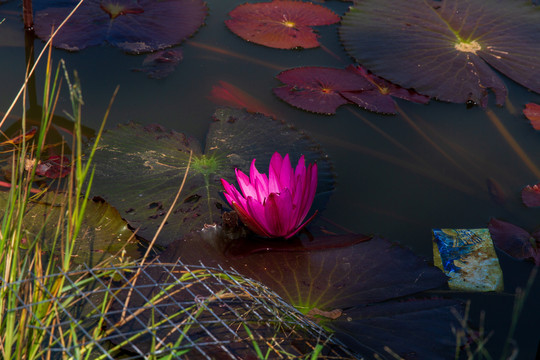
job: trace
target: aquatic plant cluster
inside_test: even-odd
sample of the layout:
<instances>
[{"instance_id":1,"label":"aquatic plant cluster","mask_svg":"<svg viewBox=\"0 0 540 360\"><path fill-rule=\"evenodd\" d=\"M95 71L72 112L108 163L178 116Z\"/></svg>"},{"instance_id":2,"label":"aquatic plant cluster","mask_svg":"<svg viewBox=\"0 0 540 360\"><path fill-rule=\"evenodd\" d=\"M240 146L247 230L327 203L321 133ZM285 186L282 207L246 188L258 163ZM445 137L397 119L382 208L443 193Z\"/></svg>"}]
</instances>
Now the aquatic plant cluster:
<instances>
[{"instance_id":1,"label":"aquatic plant cluster","mask_svg":"<svg viewBox=\"0 0 540 360\"><path fill-rule=\"evenodd\" d=\"M223 81L213 89L214 99L229 107L215 110L204 142L159 125L124 124L103 133L103 125L94 140L85 145L86 164L81 153L84 128L80 123L81 88L66 75L76 121L77 148L71 158L44 140L45 129L25 129L1 142L2 149L14 154L21 143L31 156L21 155L16 166L32 180L0 181L11 193L0 193L0 201L10 211L0 212L4 218L18 212L11 208L12 194L24 185L40 200L24 195L23 207L26 218L16 220L24 230L15 248L27 249L30 235L38 253L49 251L52 259L64 257L62 272L79 265L122 266L139 255L139 244L147 249L128 281L131 289L118 291L119 305L101 308L101 318L114 317L115 323L92 325L94 333L104 337L114 330L145 333L148 329L136 323L126 310L139 314L164 304L158 317L145 313L145 322L172 323L171 327L150 333L140 348L155 356L155 334L165 331L170 354L198 358L196 341L185 346L185 333L205 322L203 310L215 305L215 311L226 319L229 296L241 304L244 299L256 323L256 297L208 291L189 270L180 270L192 283L161 298L176 282L159 288L159 297L150 284L163 284L161 269L145 273L148 296L137 300L137 281L152 250L163 263L200 264L237 271L234 276L218 272L215 277L234 284L240 278L257 280L297 309L299 318L317 322L330 340L320 346L317 339L307 339L311 350L302 351L302 357L324 358L334 346L346 346L360 358L459 358L461 351L473 360L477 351L485 351L485 339L469 326L461 300L429 296L425 291L436 289L444 293L450 283L443 272L402 246L376 236L332 230L317 220L335 186L335 174L326 152L303 131L288 125L252 96ZM340 106L358 107L375 113L404 116L394 98L425 105L432 99L487 107L490 92L499 106L507 100L507 89L499 73L540 94L540 43L529 35L540 33L540 13L530 4L517 6L517 1L476 0L436 1L355 0L342 18L323 4L286 0L242 4L230 11L223 25L234 34L250 43L282 50L299 50L320 47L320 36L312 27L338 24L340 40L354 62L340 68L305 66L280 71L275 77L283 84L273 89L273 94L288 104L311 113L334 115ZM102 44L112 45L131 55L148 54L140 70L160 80L174 73L185 57L179 46L196 33L209 13L204 0L92 0L55 2L35 0L35 35L60 49L74 52ZM540 263L539 231L529 232L508 222L492 219L487 230L482 228L483 244L493 244L514 258ZM462 270L475 268L450 236L439 246L440 267L467 284L480 275ZM275 345L267 343L265 356L247 324L242 336L253 341L249 348L234 347L222 333L229 356L268 358ZM64 208L75 209L67 244L58 245L56 224L64 222ZM540 207L540 184L524 187L521 196L526 207ZM77 194L59 195L51 190L53 182L76 179ZM539 131L539 105L529 103L522 112ZM119 354L135 343L136 336L111 345ZM0 324L13 332L16 311L6 307L9 318ZM492 247L482 252L486 263L499 263ZM515 319L519 316L524 297L516 296ZM24 146L38 134L39 146L27 150ZM190 307L179 311L177 306L190 297ZM260 173L254 163L268 165L268 173ZM503 290L501 271L493 289ZM15 355L1 347L0 354L11 360ZM50 93L47 114L55 113ZM501 357L509 356L513 349L506 345ZM525 161L536 175L540 172L531 161ZM0 296L7 296L18 306L4 286ZM53 286L54 296L60 298L61 287ZM509 345L513 340L514 323L509 331ZM42 148L53 149L45 160ZM206 295L188 293L191 287ZM17 348L16 335L8 345ZM115 280L124 275L114 269ZM41 264L41 254L32 263ZM36 347L46 340L39 336ZM215 279L212 273L203 280Z\"/></svg>"}]
</instances>

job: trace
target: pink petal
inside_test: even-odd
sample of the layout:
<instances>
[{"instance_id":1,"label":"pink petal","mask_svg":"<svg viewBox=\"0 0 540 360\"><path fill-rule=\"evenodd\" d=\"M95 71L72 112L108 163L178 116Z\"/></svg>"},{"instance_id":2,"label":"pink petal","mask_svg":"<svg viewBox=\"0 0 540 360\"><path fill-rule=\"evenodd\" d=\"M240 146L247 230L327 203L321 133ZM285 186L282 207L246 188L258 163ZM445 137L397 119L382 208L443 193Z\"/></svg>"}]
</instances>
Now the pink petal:
<instances>
[{"instance_id":1,"label":"pink petal","mask_svg":"<svg viewBox=\"0 0 540 360\"><path fill-rule=\"evenodd\" d=\"M258 224L264 231L264 232L268 234L272 234L271 227L270 227L266 218L264 205L257 201L251 197L247 197L247 207L246 209L248 213Z\"/></svg>"},{"instance_id":2,"label":"pink petal","mask_svg":"<svg viewBox=\"0 0 540 360\"><path fill-rule=\"evenodd\" d=\"M291 164L289 156L289 154L286 154L281 165L281 169L279 174L279 178L280 190L286 188L290 188L292 187L294 183L292 179L293 179L294 173Z\"/></svg>"},{"instance_id":3,"label":"pink petal","mask_svg":"<svg viewBox=\"0 0 540 360\"><path fill-rule=\"evenodd\" d=\"M281 170L283 160L280 154L276 152L273 155L270 162L269 171L269 190L268 188L269 193L279 193L280 189L279 178Z\"/></svg>"},{"instance_id":4,"label":"pink petal","mask_svg":"<svg viewBox=\"0 0 540 360\"><path fill-rule=\"evenodd\" d=\"M237 181L242 192L245 198L252 197L257 197L257 195L254 185L253 187L250 181L250 178L241 171L237 169L235 171L237 177Z\"/></svg>"},{"instance_id":5,"label":"pink petal","mask_svg":"<svg viewBox=\"0 0 540 360\"><path fill-rule=\"evenodd\" d=\"M241 206L245 207L246 203L245 199L242 196L234 186L230 184L225 180L221 179L222 184L225 190L224 195L227 200L232 207L232 205L233 201L234 202L241 204Z\"/></svg>"},{"instance_id":6,"label":"pink petal","mask_svg":"<svg viewBox=\"0 0 540 360\"><path fill-rule=\"evenodd\" d=\"M318 211L315 211L315 212L309 219L299 226L293 231L288 234L284 235L285 239L289 239L291 237L295 235L310 222L314 219L315 215L317 215Z\"/></svg>"},{"instance_id":7,"label":"pink petal","mask_svg":"<svg viewBox=\"0 0 540 360\"><path fill-rule=\"evenodd\" d=\"M250 181L256 193L256 199L262 203L269 193L268 188L268 179L266 175L259 173L255 166L255 158L251 164L250 173Z\"/></svg>"},{"instance_id":8,"label":"pink petal","mask_svg":"<svg viewBox=\"0 0 540 360\"><path fill-rule=\"evenodd\" d=\"M278 195L274 193L270 194L265 205L266 218L271 226L273 226L275 230L273 233L274 236L283 236L292 231L297 226L292 215L293 210L292 205L292 198L289 190L286 189Z\"/></svg>"},{"instance_id":9,"label":"pink petal","mask_svg":"<svg viewBox=\"0 0 540 360\"><path fill-rule=\"evenodd\" d=\"M317 186L317 182L318 170L316 163L312 165L310 164L308 168L305 180L303 191L302 190L303 195L301 199L301 203L299 205L297 223L300 223L307 215L310 209L313 202L316 191Z\"/></svg>"},{"instance_id":10,"label":"pink petal","mask_svg":"<svg viewBox=\"0 0 540 360\"><path fill-rule=\"evenodd\" d=\"M286 230L283 227L283 223L281 222L280 213L284 213L284 209L280 209L277 199L280 196L275 193L271 193L267 199L264 207L265 211L265 216L267 220L268 226L268 230L271 235L275 237L279 237L283 235Z\"/></svg>"},{"instance_id":11,"label":"pink petal","mask_svg":"<svg viewBox=\"0 0 540 360\"><path fill-rule=\"evenodd\" d=\"M264 237L270 237L271 235L266 232L253 217L249 215L245 209L241 207L236 203L231 204L236 211L241 221L250 229L257 234Z\"/></svg>"}]
</instances>

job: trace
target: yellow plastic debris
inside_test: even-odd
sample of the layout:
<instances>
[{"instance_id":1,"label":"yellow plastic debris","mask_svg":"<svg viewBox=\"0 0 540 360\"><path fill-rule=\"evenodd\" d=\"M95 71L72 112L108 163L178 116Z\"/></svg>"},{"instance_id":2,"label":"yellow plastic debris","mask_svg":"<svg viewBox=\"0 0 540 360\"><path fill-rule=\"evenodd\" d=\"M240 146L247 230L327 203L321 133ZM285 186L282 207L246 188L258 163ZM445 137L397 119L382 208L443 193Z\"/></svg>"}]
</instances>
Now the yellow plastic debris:
<instances>
[{"instance_id":1,"label":"yellow plastic debris","mask_svg":"<svg viewBox=\"0 0 540 360\"><path fill-rule=\"evenodd\" d=\"M434 262L435 266L439 267L449 278L448 283L449 287L454 290L483 292L488 291L502 291L504 287L503 282L503 275L493 245L488 229L484 228L480 229L432 229L433 239Z\"/></svg>"}]
</instances>

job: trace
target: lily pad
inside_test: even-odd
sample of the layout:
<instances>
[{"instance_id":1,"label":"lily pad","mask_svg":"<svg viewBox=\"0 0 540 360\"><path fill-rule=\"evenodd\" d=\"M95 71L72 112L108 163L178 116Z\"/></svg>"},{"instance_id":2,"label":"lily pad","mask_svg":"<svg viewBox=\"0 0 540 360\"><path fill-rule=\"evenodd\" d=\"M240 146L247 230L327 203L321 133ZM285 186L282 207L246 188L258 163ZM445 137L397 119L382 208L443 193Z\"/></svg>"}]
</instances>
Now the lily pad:
<instances>
[{"instance_id":1,"label":"lily pad","mask_svg":"<svg viewBox=\"0 0 540 360\"><path fill-rule=\"evenodd\" d=\"M226 26L234 33L245 40L269 47L282 49L305 48L314 48L319 46L318 35L314 33L311 27L337 23L341 18L328 8L307 2L283 0L275 0L271 2L257 3L248 3L240 5L229 13L230 19L225 21Z\"/></svg>"},{"instance_id":2,"label":"lily pad","mask_svg":"<svg viewBox=\"0 0 540 360\"><path fill-rule=\"evenodd\" d=\"M513 224L497 219L491 219L489 225L489 230L494 243L500 249L510 256L516 259L533 261L538 266L540 266L540 229L531 234L525 230Z\"/></svg>"},{"instance_id":3,"label":"lily pad","mask_svg":"<svg viewBox=\"0 0 540 360\"><path fill-rule=\"evenodd\" d=\"M138 53L154 51L170 47L179 44L194 33L203 23L207 13L207 8L202 0L164 0L160 1L148 0L86 0L53 39L53 46L71 51L78 51L90 46L100 45L105 42L118 47L129 53ZM44 9L37 12L34 19L36 35L44 40L49 40L52 28L56 28L66 18L78 1L64 2L57 7L52 7L48 1L36 1L36 6Z\"/></svg>"},{"instance_id":4,"label":"lily pad","mask_svg":"<svg viewBox=\"0 0 540 360\"><path fill-rule=\"evenodd\" d=\"M333 320L323 320L322 324L334 331L337 338L351 349L359 353L372 355L368 358L392 360L396 358L387 349L398 355L400 359L419 359L442 360L448 359L450 355L455 353L456 341L452 328L458 328L459 324L455 315L455 310L459 310L462 306L458 301L447 299L412 299L414 300L391 301L370 306L357 306L345 311L340 318Z\"/></svg>"},{"instance_id":5,"label":"lily pad","mask_svg":"<svg viewBox=\"0 0 540 360\"><path fill-rule=\"evenodd\" d=\"M104 262L114 262L124 248L126 252L125 257L134 259L139 258L138 241L116 209L101 200L89 200L78 237L74 246L72 261L73 265L85 264L91 267ZM68 200L67 196L61 194L47 193L35 201L30 201L23 222L23 228L26 235L25 241L30 242L39 239L43 250L51 251L56 255L60 255L59 244L53 249L54 240L60 223L63 227L65 209ZM0 217L4 217L4 209L8 200L8 193L0 191Z\"/></svg>"},{"instance_id":6,"label":"lily pad","mask_svg":"<svg viewBox=\"0 0 540 360\"><path fill-rule=\"evenodd\" d=\"M533 103L528 103L523 111L523 113L527 118L528 119L535 130L540 130L540 105Z\"/></svg>"},{"instance_id":7,"label":"lily pad","mask_svg":"<svg viewBox=\"0 0 540 360\"><path fill-rule=\"evenodd\" d=\"M187 167L190 151L193 151L192 164L179 200L157 240L159 245L166 245L192 231L202 229L205 225L221 223L221 214L226 202L222 195L223 189L220 179L235 180L234 168L247 172L254 157L261 168L268 167L273 152L289 153L293 159L298 159L302 153L308 162L317 162L319 169L318 189L315 201L320 205L333 189L333 174L331 164L315 142L304 134L280 121L258 114L250 114L244 110L230 109L218 109L215 115L205 142L206 146L204 153L198 141L183 134L155 125L146 127L135 124L124 125L105 133L99 144L95 157L96 171L92 189L94 194L101 196L116 207L133 228L139 229L137 234L147 239L152 239L176 195Z\"/></svg>"},{"instance_id":8,"label":"lily pad","mask_svg":"<svg viewBox=\"0 0 540 360\"><path fill-rule=\"evenodd\" d=\"M36 175L41 176L52 179L62 178L70 174L71 170L71 163L70 159L65 156L52 155L48 159L41 161L36 165L36 169L35 171Z\"/></svg>"},{"instance_id":9,"label":"lily pad","mask_svg":"<svg viewBox=\"0 0 540 360\"><path fill-rule=\"evenodd\" d=\"M410 251L392 242L379 238L371 238L358 234L351 234L310 239L297 237L296 242L282 243L276 249L252 251L259 240L254 238L239 239L218 228L208 228L200 232L187 235L184 239L172 243L159 257L162 262L203 263L208 266L233 268L244 276L257 280L270 288L305 314L315 318L327 328L331 328L339 339L347 340L351 349L362 354L369 354L386 346L401 352L415 349L426 358L440 358L456 345L450 325L456 321L449 308L458 306L457 301L429 300L418 300L411 303L394 300L444 285L447 279L437 268L430 266ZM431 338L429 346L425 342L425 335L431 331L438 336ZM377 336L369 336L364 340L364 335L371 329L377 329ZM245 253L239 250L247 244Z\"/></svg>"},{"instance_id":10,"label":"lily pad","mask_svg":"<svg viewBox=\"0 0 540 360\"><path fill-rule=\"evenodd\" d=\"M528 207L540 207L540 183L533 185L528 185L524 188L522 190L521 195L523 203Z\"/></svg>"},{"instance_id":11,"label":"lily pad","mask_svg":"<svg viewBox=\"0 0 540 360\"><path fill-rule=\"evenodd\" d=\"M420 93L446 101L461 103L474 102L486 107L489 88L495 93L497 104L504 104L507 92L505 85L494 69L535 92L540 92L540 44L534 34L540 33L540 13L533 7L520 1L472 0L441 1L419 0L397 2L389 0L357 1L341 21L340 36L348 52L360 63L374 73L405 88L413 88Z\"/></svg>"},{"instance_id":12,"label":"lily pad","mask_svg":"<svg viewBox=\"0 0 540 360\"><path fill-rule=\"evenodd\" d=\"M342 105L349 103L349 100L340 93L345 92L359 92L365 90L371 90L375 87L363 77L355 73L343 69L319 67L303 67L293 69L285 70L275 77L287 85L272 89L278 97L292 105L305 110L318 113L331 114L335 114L337 108Z\"/></svg>"},{"instance_id":13,"label":"lily pad","mask_svg":"<svg viewBox=\"0 0 540 360\"><path fill-rule=\"evenodd\" d=\"M308 111L327 114L334 114L339 106L350 103L354 103L365 109L379 113L390 114L396 114L396 104L392 97L393 96L418 103L425 103L429 102L429 97L419 94L412 90L404 89L370 73L361 67L351 65L345 69L341 69L321 67L304 67L285 70L275 77L287 85L272 89L278 97L292 105Z\"/></svg>"},{"instance_id":14,"label":"lily pad","mask_svg":"<svg viewBox=\"0 0 540 360\"><path fill-rule=\"evenodd\" d=\"M173 262L180 258L184 263L203 263L208 266L232 267L243 275L261 282L275 291L287 301L305 313L314 308L325 310L342 309L362 304L371 304L437 287L446 283L446 278L439 269L428 265L410 251L396 244L380 238L375 238L368 241L365 235L357 234L330 236L313 240L309 239L301 239L303 247L291 242L289 248L284 244L274 250L253 252L251 247L247 247L246 253L242 254L237 243L243 241L235 237L230 238L226 232L221 232L220 228L209 228L200 232L187 235L184 239L174 242L160 256L161 262ZM244 243L257 243L257 239L250 237ZM333 245L334 238L339 246ZM312 240L316 245L312 247Z\"/></svg>"}]
</instances>

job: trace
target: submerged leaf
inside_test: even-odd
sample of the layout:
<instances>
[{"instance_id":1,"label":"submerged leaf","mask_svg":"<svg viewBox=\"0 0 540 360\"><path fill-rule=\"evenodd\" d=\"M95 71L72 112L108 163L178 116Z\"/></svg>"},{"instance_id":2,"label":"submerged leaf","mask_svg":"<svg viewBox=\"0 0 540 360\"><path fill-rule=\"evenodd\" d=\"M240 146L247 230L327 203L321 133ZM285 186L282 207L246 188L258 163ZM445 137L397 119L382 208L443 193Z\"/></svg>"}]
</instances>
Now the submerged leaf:
<instances>
[{"instance_id":1,"label":"submerged leaf","mask_svg":"<svg viewBox=\"0 0 540 360\"><path fill-rule=\"evenodd\" d=\"M276 117L271 109L250 94L234 85L225 81L219 81L218 84L212 86L211 94L209 98L215 103L222 106L227 106L245 109L250 112L261 113L270 117Z\"/></svg>"},{"instance_id":2,"label":"submerged leaf","mask_svg":"<svg viewBox=\"0 0 540 360\"><path fill-rule=\"evenodd\" d=\"M421 93L446 101L462 103L470 101L487 106L487 88L494 91L497 104L504 104L507 91L504 83L491 67L531 90L540 92L540 44L532 34L540 33L540 13L531 6L519 1L473 0L440 1L426 0L416 0L396 2L389 0L356 1L353 8L344 16L340 30L341 39L349 53L360 63L374 73L406 88L413 88Z\"/></svg>"},{"instance_id":3,"label":"submerged leaf","mask_svg":"<svg viewBox=\"0 0 540 360\"><path fill-rule=\"evenodd\" d=\"M166 49L168 50L163 50L147 55L143 62L143 67L138 69L132 69L135 71L141 71L147 73L149 78L160 79L164 78L170 75L175 69L179 62L183 59L183 55L181 49Z\"/></svg>"},{"instance_id":4,"label":"submerged leaf","mask_svg":"<svg viewBox=\"0 0 540 360\"><path fill-rule=\"evenodd\" d=\"M340 17L325 7L307 2L283 0L275 0L271 2L257 3L248 3L240 5L229 13L231 19L225 21L226 26L233 32L245 40L270 47L283 49L304 48L313 48L319 46L318 35L313 32L311 26L329 25L339 21Z\"/></svg>"},{"instance_id":5,"label":"submerged leaf","mask_svg":"<svg viewBox=\"0 0 540 360\"><path fill-rule=\"evenodd\" d=\"M255 157L262 168L269 165L271 154L277 149L290 154L296 161L302 153L309 162L317 162L319 167L319 199L333 189L333 175L330 163L315 143L301 132L293 129L281 122L258 114L251 114L243 110L221 109L216 112L206 139L206 148L203 152L198 141L185 135L156 125L143 127L135 124L123 125L104 134L95 155L96 173L92 189L93 193L103 197L120 211L131 226L138 229L137 234L147 239L153 237L168 210L178 190L187 167L190 151L193 150L192 164L179 200L157 240L159 245L166 245L192 231L200 230L207 224L221 223L221 214L226 202L222 195L223 189L220 178L228 179L231 183L235 179L234 168L247 172L251 162Z\"/></svg>"},{"instance_id":6,"label":"submerged leaf","mask_svg":"<svg viewBox=\"0 0 540 360\"><path fill-rule=\"evenodd\" d=\"M495 219L491 219L489 225L489 230L492 238L496 246L510 256L520 260L531 260L538 266L540 266L540 231L530 234L525 230L517 226L507 222Z\"/></svg>"},{"instance_id":7,"label":"submerged leaf","mask_svg":"<svg viewBox=\"0 0 540 360\"><path fill-rule=\"evenodd\" d=\"M523 111L523 113L527 118L528 119L535 130L540 130L540 105L533 103L528 103Z\"/></svg>"},{"instance_id":8,"label":"submerged leaf","mask_svg":"<svg viewBox=\"0 0 540 360\"><path fill-rule=\"evenodd\" d=\"M207 13L207 8L202 0L165 0L161 1L145 0L86 0L53 39L53 45L66 50L75 51L106 42L112 45L117 46L129 53L137 53L148 52L162 49L179 44L194 33L203 23ZM35 31L37 36L44 40L48 40L51 34L51 30L56 28L66 18L78 1L71 1L61 7L53 7L49 8L50 4L42 0L35 5L44 9L36 13L35 20Z\"/></svg>"}]
</instances>

